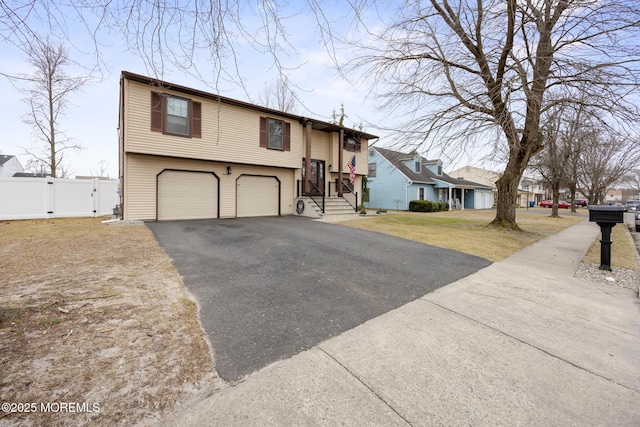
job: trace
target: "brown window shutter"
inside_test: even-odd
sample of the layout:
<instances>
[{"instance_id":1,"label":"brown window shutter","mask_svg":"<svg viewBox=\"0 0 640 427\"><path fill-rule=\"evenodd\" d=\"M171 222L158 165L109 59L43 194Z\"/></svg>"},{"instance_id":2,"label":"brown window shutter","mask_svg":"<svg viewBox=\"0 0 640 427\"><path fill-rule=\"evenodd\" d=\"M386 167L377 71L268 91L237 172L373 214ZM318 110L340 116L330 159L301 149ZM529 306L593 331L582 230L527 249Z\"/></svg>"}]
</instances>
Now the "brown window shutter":
<instances>
[{"instance_id":1,"label":"brown window shutter","mask_svg":"<svg viewBox=\"0 0 640 427\"><path fill-rule=\"evenodd\" d=\"M201 108L201 103L197 102L192 102L192 137L197 138L201 138L202 131Z\"/></svg>"},{"instance_id":2,"label":"brown window shutter","mask_svg":"<svg viewBox=\"0 0 640 427\"><path fill-rule=\"evenodd\" d=\"M268 146L268 135L267 122L267 118L265 117L260 117L260 147L265 148L269 147Z\"/></svg>"},{"instance_id":3,"label":"brown window shutter","mask_svg":"<svg viewBox=\"0 0 640 427\"><path fill-rule=\"evenodd\" d=\"M285 151L289 151L291 150L290 143L290 138L291 126L289 122L284 122L284 126L283 145L283 150Z\"/></svg>"},{"instance_id":4,"label":"brown window shutter","mask_svg":"<svg viewBox=\"0 0 640 427\"><path fill-rule=\"evenodd\" d=\"M151 92L151 131L163 132L162 121L162 98L160 94L156 92Z\"/></svg>"}]
</instances>

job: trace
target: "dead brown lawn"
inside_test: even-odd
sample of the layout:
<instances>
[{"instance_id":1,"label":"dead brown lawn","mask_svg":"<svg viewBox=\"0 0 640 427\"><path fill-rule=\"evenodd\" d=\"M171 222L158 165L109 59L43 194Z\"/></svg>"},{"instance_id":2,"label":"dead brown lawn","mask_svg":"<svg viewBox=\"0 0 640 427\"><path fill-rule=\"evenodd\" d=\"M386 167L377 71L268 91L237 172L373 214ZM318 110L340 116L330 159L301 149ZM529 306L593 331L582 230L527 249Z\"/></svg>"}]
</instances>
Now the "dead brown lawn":
<instances>
[{"instance_id":1,"label":"dead brown lawn","mask_svg":"<svg viewBox=\"0 0 640 427\"><path fill-rule=\"evenodd\" d=\"M197 320L197 307L168 258L145 226L108 226L95 218L0 222L0 394L3 402L26 403L50 403L75 402L99 410L87 413L0 413L0 425L128 425L155 421L169 412L193 402L225 384L216 376L209 349ZM486 226L493 217L493 211L463 211L436 213L399 213L348 222L350 226L372 230L452 249L498 261L536 241L580 221L583 217L565 216L551 219L547 214L518 210L518 222L525 233L497 230ZM633 254L631 245L614 244L614 250ZM617 233L624 232L624 227L614 227L614 241L624 241ZM616 252L613 256L614 261L626 259Z\"/></svg>"},{"instance_id":2,"label":"dead brown lawn","mask_svg":"<svg viewBox=\"0 0 640 427\"><path fill-rule=\"evenodd\" d=\"M517 210L517 221L523 232L496 229L487 225L496 216L493 210L471 210L431 213L420 213L414 212L392 213L362 220L346 221L342 224L358 228L366 229L417 241L474 255L493 261L499 261L541 239L583 220L587 214L586 210L579 212L580 216L569 216L560 211L560 218L550 218L550 210L536 208L535 212L522 209Z\"/></svg>"},{"instance_id":3,"label":"dead brown lawn","mask_svg":"<svg viewBox=\"0 0 640 427\"><path fill-rule=\"evenodd\" d=\"M19 425L128 425L156 418L218 381L215 375L209 349L197 320L197 307L168 258L145 226L107 226L98 218L0 222L0 394L3 402L26 403L87 403L92 410L97 403L99 410L88 413L0 413L0 424Z\"/></svg>"}]
</instances>

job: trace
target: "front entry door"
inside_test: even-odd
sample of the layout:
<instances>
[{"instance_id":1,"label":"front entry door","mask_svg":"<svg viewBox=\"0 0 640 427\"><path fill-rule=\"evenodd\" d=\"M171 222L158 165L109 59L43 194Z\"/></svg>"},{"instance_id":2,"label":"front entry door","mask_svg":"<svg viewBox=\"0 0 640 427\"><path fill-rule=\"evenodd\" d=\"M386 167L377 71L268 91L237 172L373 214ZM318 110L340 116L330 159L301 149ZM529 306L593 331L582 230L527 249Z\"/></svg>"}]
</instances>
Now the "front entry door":
<instances>
[{"instance_id":1,"label":"front entry door","mask_svg":"<svg viewBox=\"0 0 640 427\"><path fill-rule=\"evenodd\" d=\"M304 183L308 180L315 185L310 185L308 189L308 195L320 195L325 192L324 173L325 162L321 160L311 160L311 169L308 179L306 172L306 166L305 159L303 159L302 164L302 179Z\"/></svg>"}]
</instances>

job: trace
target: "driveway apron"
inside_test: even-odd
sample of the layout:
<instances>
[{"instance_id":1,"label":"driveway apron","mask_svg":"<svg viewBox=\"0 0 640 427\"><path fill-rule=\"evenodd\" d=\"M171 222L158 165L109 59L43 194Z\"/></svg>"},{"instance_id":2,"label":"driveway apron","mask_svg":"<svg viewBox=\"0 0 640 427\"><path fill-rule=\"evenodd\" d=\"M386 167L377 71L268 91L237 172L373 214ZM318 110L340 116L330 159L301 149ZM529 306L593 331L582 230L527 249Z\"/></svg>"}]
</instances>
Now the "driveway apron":
<instances>
[{"instance_id":1,"label":"driveway apron","mask_svg":"<svg viewBox=\"0 0 640 427\"><path fill-rule=\"evenodd\" d=\"M216 370L222 379L233 382L278 360L290 357L319 343L470 274L491 264L485 259L377 233L295 217L254 218L155 222L147 224L176 267L185 284L200 304L200 319L213 348Z\"/></svg>"}]
</instances>

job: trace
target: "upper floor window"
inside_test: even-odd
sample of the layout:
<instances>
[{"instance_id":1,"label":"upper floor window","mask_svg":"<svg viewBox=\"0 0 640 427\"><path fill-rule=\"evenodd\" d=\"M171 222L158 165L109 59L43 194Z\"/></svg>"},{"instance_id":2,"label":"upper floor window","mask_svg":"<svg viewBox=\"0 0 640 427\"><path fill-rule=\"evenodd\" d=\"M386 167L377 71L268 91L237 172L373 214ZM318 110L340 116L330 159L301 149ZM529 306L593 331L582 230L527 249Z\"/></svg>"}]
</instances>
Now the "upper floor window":
<instances>
[{"instance_id":1,"label":"upper floor window","mask_svg":"<svg viewBox=\"0 0 640 427\"><path fill-rule=\"evenodd\" d=\"M354 137L348 137L344 140L343 144L343 148L348 151L356 152L360 152L361 150L361 144L360 140Z\"/></svg>"},{"instance_id":2,"label":"upper floor window","mask_svg":"<svg viewBox=\"0 0 640 427\"><path fill-rule=\"evenodd\" d=\"M189 99L155 92L151 92L151 130L161 132L168 134L188 137L201 138L201 103L193 101Z\"/></svg>"},{"instance_id":3,"label":"upper floor window","mask_svg":"<svg viewBox=\"0 0 640 427\"><path fill-rule=\"evenodd\" d=\"M189 105L188 100L171 96L167 97L167 106L165 132L170 133L188 136L189 134Z\"/></svg>"},{"instance_id":4,"label":"upper floor window","mask_svg":"<svg viewBox=\"0 0 640 427\"><path fill-rule=\"evenodd\" d=\"M437 170L437 175L440 176L443 174L442 165L438 165Z\"/></svg>"},{"instance_id":5,"label":"upper floor window","mask_svg":"<svg viewBox=\"0 0 640 427\"><path fill-rule=\"evenodd\" d=\"M376 163L368 163L368 177L376 177L377 166Z\"/></svg>"},{"instance_id":6,"label":"upper floor window","mask_svg":"<svg viewBox=\"0 0 640 427\"><path fill-rule=\"evenodd\" d=\"M268 142L267 147L271 149L283 150L283 122L279 120L268 119Z\"/></svg>"},{"instance_id":7,"label":"upper floor window","mask_svg":"<svg viewBox=\"0 0 640 427\"><path fill-rule=\"evenodd\" d=\"M264 117L260 117L260 146L264 148L283 151L290 151L290 123L281 120Z\"/></svg>"},{"instance_id":8,"label":"upper floor window","mask_svg":"<svg viewBox=\"0 0 640 427\"><path fill-rule=\"evenodd\" d=\"M421 171L421 162L419 161L415 161L415 167L414 165L415 171L416 173L420 173Z\"/></svg>"}]
</instances>

